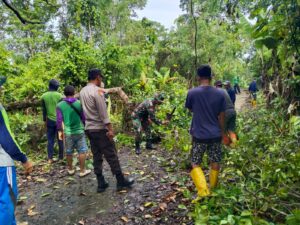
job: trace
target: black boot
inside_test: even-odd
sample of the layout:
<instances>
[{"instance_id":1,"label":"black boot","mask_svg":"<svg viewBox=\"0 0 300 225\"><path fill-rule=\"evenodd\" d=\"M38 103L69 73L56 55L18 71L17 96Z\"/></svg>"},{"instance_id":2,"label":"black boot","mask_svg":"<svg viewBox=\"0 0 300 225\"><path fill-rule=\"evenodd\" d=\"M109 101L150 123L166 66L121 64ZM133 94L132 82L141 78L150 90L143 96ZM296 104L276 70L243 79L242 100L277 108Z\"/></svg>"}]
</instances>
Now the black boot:
<instances>
[{"instance_id":1,"label":"black boot","mask_svg":"<svg viewBox=\"0 0 300 225\"><path fill-rule=\"evenodd\" d=\"M126 178L125 178L123 174L118 174L116 175L117 183L117 191L119 191L123 190L127 188L131 188L131 187L134 182L134 180L129 180Z\"/></svg>"},{"instance_id":2,"label":"black boot","mask_svg":"<svg viewBox=\"0 0 300 225\"><path fill-rule=\"evenodd\" d=\"M156 148L152 145L152 141L151 140L147 140L146 145L146 149L151 150L155 150Z\"/></svg>"},{"instance_id":3,"label":"black boot","mask_svg":"<svg viewBox=\"0 0 300 225\"><path fill-rule=\"evenodd\" d=\"M105 191L105 190L109 185L105 180L103 175L97 175L98 186L97 191L99 193L101 193Z\"/></svg>"},{"instance_id":4,"label":"black boot","mask_svg":"<svg viewBox=\"0 0 300 225\"><path fill-rule=\"evenodd\" d=\"M135 152L137 155L141 154L140 142L136 141L135 144Z\"/></svg>"}]
</instances>

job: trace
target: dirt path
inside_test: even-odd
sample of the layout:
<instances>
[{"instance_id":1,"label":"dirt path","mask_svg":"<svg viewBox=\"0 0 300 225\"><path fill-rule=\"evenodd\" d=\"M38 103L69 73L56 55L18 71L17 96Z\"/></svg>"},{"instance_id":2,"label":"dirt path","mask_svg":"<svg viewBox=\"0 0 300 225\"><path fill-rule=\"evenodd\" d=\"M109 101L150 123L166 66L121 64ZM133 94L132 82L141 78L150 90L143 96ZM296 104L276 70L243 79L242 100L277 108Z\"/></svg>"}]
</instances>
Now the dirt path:
<instances>
[{"instance_id":1,"label":"dirt path","mask_svg":"<svg viewBox=\"0 0 300 225\"><path fill-rule=\"evenodd\" d=\"M237 111L237 112L241 112L246 109L246 106L248 103L249 96L247 92L243 90L242 90L241 94L236 95L236 98L235 107Z\"/></svg>"},{"instance_id":2,"label":"dirt path","mask_svg":"<svg viewBox=\"0 0 300 225\"><path fill-rule=\"evenodd\" d=\"M71 177L67 175L67 172L64 166L57 163L50 167L46 164L41 164L36 168L36 172L29 177L19 175L20 200L16 211L17 219L20 224L52 225L79 224L89 225L102 224L177 224L192 224L191 219L187 216L190 200L183 197L183 193L184 182L178 182L178 176L185 177L189 176L183 172L173 171L178 167L172 158L177 154L172 153L172 155L167 152L161 150L153 151L145 151L139 157L135 155L133 151L127 148L123 148L119 153L119 157L125 173L129 175L135 179L136 183L133 188L127 192L117 193L115 180L112 176L107 164L105 164L105 176L108 181L110 186L106 192L100 194L96 193L96 178L94 174L84 178L80 178L76 176ZM194 189L191 183L190 188Z\"/></svg>"}]
</instances>

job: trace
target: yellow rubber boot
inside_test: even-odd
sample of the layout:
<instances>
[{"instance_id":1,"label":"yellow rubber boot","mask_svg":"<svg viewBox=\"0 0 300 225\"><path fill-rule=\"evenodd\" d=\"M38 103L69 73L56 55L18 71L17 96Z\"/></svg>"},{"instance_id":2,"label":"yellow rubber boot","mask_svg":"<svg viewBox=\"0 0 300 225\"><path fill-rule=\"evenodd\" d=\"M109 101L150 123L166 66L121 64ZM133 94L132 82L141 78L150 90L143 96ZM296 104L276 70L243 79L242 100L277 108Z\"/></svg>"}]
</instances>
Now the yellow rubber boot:
<instances>
[{"instance_id":1,"label":"yellow rubber boot","mask_svg":"<svg viewBox=\"0 0 300 225\"><path fill-rule=\"evenodd\" d=\"M200 167L196 167L194 168L193 168L190 174L195 185L198 191L198 196L201 197L205 197L211 194L208 188L204 173Z\"/></svg>"},{"instance_id":2,"label":"yellow rubber boot","mask_svg":"<svg viewBox=\"0 0 300 225\"><path fill-rule=\"evenodd\" d=\"M209 178L210 184L210 188L212 189L216 187L218 182L218 177L219 171L217 170L211 169L210 171Z\"/></svg>"}]
</instances>

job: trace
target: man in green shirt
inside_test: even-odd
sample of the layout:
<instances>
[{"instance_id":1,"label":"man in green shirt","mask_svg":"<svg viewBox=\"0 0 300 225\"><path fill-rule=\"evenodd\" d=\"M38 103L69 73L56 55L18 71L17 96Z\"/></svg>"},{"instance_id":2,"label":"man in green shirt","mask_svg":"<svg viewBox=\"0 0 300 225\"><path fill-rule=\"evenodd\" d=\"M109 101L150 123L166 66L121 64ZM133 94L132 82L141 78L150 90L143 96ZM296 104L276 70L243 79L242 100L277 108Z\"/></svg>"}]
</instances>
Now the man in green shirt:
<instances>
[{"instance_id":1,"label":"man in green shirt","mask_svg":"<svg viewBox=\"0 0 300 225\"><path fill-rule=\"evenodd\" d=\"M240 80L238 76L235 76L233 82L234 86L234 90L236 94L240 94L241 93L239 85Z\"/></svg>"},{"instance_id":2,"label":"man in green shirt","mask_svg":"<svg viewBox=\"0 0 300 225\"><path fill-rule=\"evenodd\" d=\"M62 101L58 103L56 111L57 117L57 128L59 131L59 139L63 141L63 136L65 136L65 145L67 158L68 170L69 175L74 175L75 171L72 164L73 158L73 150L77 149L79 157L80 171L79 177L83 177L91 173L91 170L86 170L85 167L86 153L88 149L84 132L84 128L85 120L83 112L80 101L74 98L75 92L75 88L69 85L64 88L64 93L66 97Z\"/></svg>"},{"instance_id":3,"label":"man in green shirt","mask_svg":"<svg viewBox=\"0 0 300 225\"><path fill-rule=\"evenodd\" d=\"M53 162L53 155L54 151L55 137L57 137L59 150L59 159L62 160L63 158L63 141L59 140L57 135L56 118L56 106L63 96L57 91L59 87L59 83L57 80L53 79L49 81L49 91L43 94L41 98L42 99L43 117L47 130L47 137L48 143L47 147L48 153L48 162L51 163Z\"/></svg>"}]
</instances>

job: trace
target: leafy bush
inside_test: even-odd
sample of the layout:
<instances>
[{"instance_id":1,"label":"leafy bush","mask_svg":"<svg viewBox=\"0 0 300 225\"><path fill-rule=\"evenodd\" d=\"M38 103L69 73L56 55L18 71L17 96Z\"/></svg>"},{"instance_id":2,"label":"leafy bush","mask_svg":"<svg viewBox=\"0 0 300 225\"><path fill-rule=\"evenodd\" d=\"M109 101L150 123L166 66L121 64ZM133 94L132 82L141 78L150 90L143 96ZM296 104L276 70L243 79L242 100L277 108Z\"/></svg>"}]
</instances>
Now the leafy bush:
<instances>
[{"instance_id":1,"label":"leafy bush","mask_svg":"<svg viewBox=\"0 0 300 225\"><path fill-rule=\"evenodd\" d=\"M31 156L37 157L46 156L46 138L45 136L46 132L44 128L44 124L41 118L35 115L25 114L19 112L9 115L10 125L14 135L17 142L20 146L23 151ZM42 155L41 153L42 150Z\"/></svg>"}]
</instances>

